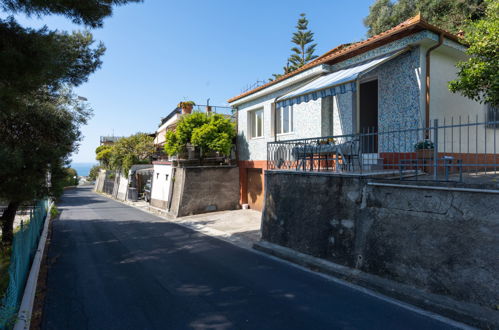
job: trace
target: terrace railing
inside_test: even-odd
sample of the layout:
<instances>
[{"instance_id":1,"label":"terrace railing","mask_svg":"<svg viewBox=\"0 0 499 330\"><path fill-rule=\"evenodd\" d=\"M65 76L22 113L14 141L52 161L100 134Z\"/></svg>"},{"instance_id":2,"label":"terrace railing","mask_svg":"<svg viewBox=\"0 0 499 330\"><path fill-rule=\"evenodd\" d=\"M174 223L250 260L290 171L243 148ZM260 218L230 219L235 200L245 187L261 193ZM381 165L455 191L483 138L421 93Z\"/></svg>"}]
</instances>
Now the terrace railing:
<instances>
[{"instance_id":1,"label":"terrace railing","mask_svg":"<svg viewBox=\"0 0 499 330\"><path fill-rule=\"evenodd\" d=\"M499 120L479 121L477 117L464 119L460 117L447 120L434 120L429 128L418 127L417 123L406 123L404 127L384 127L378 130L373 128L367 129L361 133L269 142L267 148L267 165L269 170L281 170L334 172L349 175L367 175L404 180L463 181L463 175L496 175L499 168L498 150L499 146Z\"/></svg>"}]
</instances>

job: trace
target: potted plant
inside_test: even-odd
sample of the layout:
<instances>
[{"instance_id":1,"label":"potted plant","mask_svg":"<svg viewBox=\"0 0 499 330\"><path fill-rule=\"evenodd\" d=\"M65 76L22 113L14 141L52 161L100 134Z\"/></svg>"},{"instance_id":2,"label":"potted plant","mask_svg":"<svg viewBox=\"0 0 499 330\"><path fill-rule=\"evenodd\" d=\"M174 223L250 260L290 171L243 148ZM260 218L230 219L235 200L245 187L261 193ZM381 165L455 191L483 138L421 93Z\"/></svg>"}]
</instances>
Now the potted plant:
<instances>
[{"instance_id":1,"label":"potted plant","mask_svg":"<svg viewBox=\"0 0 499 330\"><path fill-rule=\"evenodd\" d=\"M434 154L434 144L431 140L427 139L426 139L416 143L414 147L418 159L432 159Z\"/></svg>"},{"instance_id":2,"label":"potted plant","mask_svg":"<svg viewBox=\"0 0 499 330\"><path fill-rule=\"evenodd\" d=\"M320 145L333 144L334 146L335 142L335 139L333 138L326 138L328 139L323 139L318 141Z\"/></svg>"},{"instance_id":3,"label":"potted plant","mask_svg":"<svg viewBox=\"0 0 499 330\"><path fill-rule=\"evenodd\" d=\"M193 106L196 105L195 102L191 101L183 101L178 104L178 107L182 109L182 114L191 114L192 112Z\"/></svg>"}]
</instances>

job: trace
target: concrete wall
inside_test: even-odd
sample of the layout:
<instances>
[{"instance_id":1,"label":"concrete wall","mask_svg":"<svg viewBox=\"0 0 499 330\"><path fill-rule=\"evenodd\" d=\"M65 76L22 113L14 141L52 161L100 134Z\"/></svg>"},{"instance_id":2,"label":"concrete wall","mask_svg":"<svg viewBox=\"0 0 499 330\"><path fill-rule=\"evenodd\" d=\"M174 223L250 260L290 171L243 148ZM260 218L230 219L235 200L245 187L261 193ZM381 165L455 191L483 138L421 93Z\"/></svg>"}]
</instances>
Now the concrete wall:
<instances>
[{"instance_id":1,"label":"concrete wall","mask_svg":"<svg viewBox=\"0 0 499 330\"><path fill-rule=\"evenodd\" d=\"M456 299L481 305L493 309L499 300L499 223L499 194L385 187L368 185L366 180L325 174L267 171L265 181L266 202L262 216L262 239L318 257L420 288L429 292L450 296Z\"/></svg>"},{"instance_id":2,"label":"concrete wall","mask_svg":"<svg viewBox=\"0 0 499 330\"><path fill-rule=\"evenodd\" d=\"M213 211L230 210L239 208L239 171L237 167L219 167L180 167L175 169L175 175L172 201L172 205L170 211L173 215L178 217Z\"/></svg>"},{"instance_id":3,"label":"concrete wall","mask_svg":"<svg viewBox=\"0 0 499 330\"><path fill-rule=\"evenodd\" d=\"M117 187L116 196L114 196L116 199L124 201L127 197L128 185L129 181L127 177L124 176L120 173L117 177L117 183L118 183Z\"/></svg>"},{"instance_id":4,"label":"concrete wall","mask_svg":"<svg viewBox=\"0 0 499 330\"><path fill-rule=\"evenodd\" d=\"M154 171L152 179L151 202L149 203L153 206L164 209L167 209L168 205L170 190L172 182L172 169L173 169L171 164L154 164Z\"/></svg>"},{"instance_id":5,"label":"concrete wall","mask_svg":"<svg viewBox=\"0 0 499 330\"><path fill-rule=\"evenodd\" d=\"M101 169L99 172L95 182L94 191L99 192L103 192L104 183L106 178L106 170Z\"/></svg>"}]
</instances>

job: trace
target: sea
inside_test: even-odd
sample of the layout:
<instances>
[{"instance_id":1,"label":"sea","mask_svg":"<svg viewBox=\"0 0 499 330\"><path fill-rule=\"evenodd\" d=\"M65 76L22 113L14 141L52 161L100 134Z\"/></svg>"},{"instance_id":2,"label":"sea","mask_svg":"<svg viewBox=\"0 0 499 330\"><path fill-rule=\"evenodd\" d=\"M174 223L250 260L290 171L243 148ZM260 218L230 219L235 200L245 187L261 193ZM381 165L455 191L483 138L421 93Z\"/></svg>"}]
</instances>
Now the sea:
<instances>
[{"instance_id":1,"label":"sea","mask_svg":"<svg viewBox=\"0 0 499 330\"><path fill-rule=\"evenodd\" d=\"M71 164L71 168L75 169L77 171L77 175L80 176L88 176L91 168L95 165L99 165L96 163L78 163L74 162L72 163Z\"/></svg>"}]
</instances>

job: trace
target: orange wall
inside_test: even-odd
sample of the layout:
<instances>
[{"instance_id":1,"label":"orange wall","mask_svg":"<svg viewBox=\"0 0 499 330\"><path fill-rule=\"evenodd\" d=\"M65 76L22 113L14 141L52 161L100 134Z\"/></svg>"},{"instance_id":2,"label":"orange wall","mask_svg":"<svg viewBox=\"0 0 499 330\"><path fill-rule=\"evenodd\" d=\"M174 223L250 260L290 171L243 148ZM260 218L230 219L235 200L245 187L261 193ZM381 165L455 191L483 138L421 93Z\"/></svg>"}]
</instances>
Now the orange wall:
<instances>
[{"instance_id":1,"label":"orange wall","mask_svg":"<svg viewBox=\"0 0 499 330\"><path fill-rule=\"evenodd\" d=\"M258 160L254 161L238 161L239 171L240 196L240 204L248 204L247 196L248 192L247 191L247 168L261 168L264 172L267 168L267 160ZM264 182L262 182L262 186L264 187Z\"/></svg>"}]
</instances>

